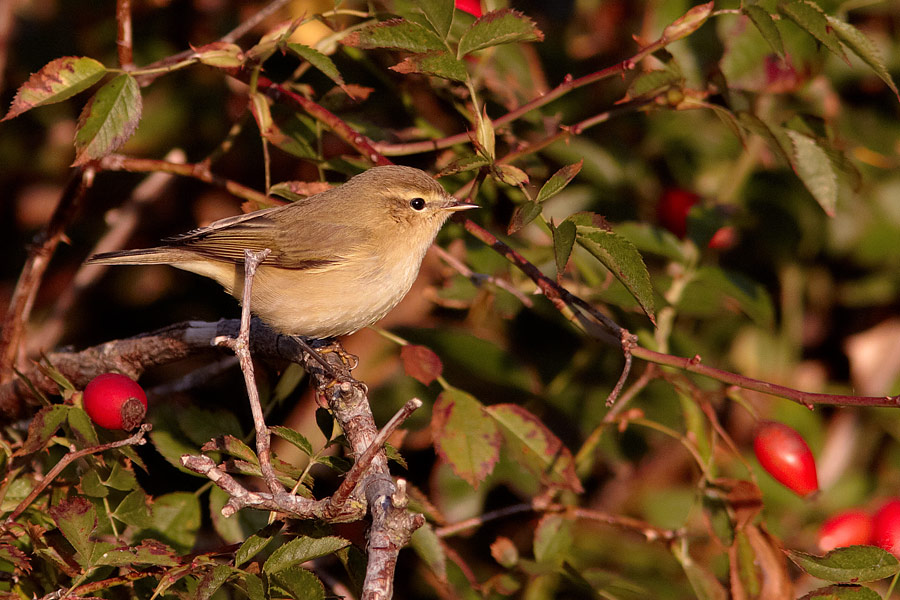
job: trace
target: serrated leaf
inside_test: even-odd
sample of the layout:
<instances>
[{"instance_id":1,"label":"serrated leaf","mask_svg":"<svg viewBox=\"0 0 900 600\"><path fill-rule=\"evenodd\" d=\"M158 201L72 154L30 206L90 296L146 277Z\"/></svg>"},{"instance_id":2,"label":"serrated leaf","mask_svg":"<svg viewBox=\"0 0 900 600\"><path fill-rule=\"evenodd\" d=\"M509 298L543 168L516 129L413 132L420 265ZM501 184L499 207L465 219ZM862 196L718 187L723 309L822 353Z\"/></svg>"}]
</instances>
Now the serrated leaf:
<instances>
[{"instance_id":1,"label":"serrated leaf","mask_svg":"<svg viewBox=\"0 0 900 600\"><path fill-rule=\"evenodd\" d=\"M797 600L882 600L882 598L878 593L871 589L863 586L855 585L832 585L812 591Z\"/></svg>"},{"instance_id":2,"label":"serrated leaf","mask_svg":"<svg viewBox=\"0 0 900 600\"><path fill-rule=\"evenodd\" d=\"M334 62L328 56L313 48L303 44L288 42L287 48L301 58L307 61L311 65L325 75L341 88L344 88L345 82Z\"/></svg>"},{"instance_id":3,"label":"serrated leaf","mask_svg":"<svg viewBox=\"0 0 900 600\"><path fill-rule=\"evenodd\" d=\"M73 407L68 411L67 418L67 422L74 436L82 446L88 446L97 445L99 441L93 422L83 409L77 407Z\"/></svg>"},{"instance_id":4,"label":"serrated leaf","mask_svg":"<svg viewBox=\"0 0 900 600\"><path fill-rule=\"evenodd\" d=\"M772 126L751 113L745 112L740 112L737 114L738 120L742 127L764 139L772 150L776 152L787 164L791 164L792 148L787 138L783 134L783 129L777 127L777 132L772 130Z\"/></svg>"},{"instance_id":5,"label":"serrated leaf","mask_svg":"<svg viewBox=\"0 0 900 600\"><path fill-rule=\"evenodd\" d=\"M780 33L774 20L768 11L758 5L748 5L742 6L742 12L748 17L775 53L779 56L783 58L785 54L783 42Z\"/></svg>"},{"instance_id":6,"label":"serrated leaf","mask_svg":"<svg viewBox=\"0 0 900 600\"><path fill-rule=\"evenodd\" d=\"M265 548L273 539L276 534L281 530L281 523L272 523L246 539L242 544L235 554L234 562L235 566L239 566L250 560Z\"/></svg>"},{"instance_id":7,"label":"serrated leaf","mask_svg":"<svg viewBox=\"0 0 900 600\"><path fill-rule=\"evenodd\" d=\"M442 39L428 29L416 23L403 19L394 19L381 22L351 33L340 40L343 44L363 49L384 48L414 52L424 52L447 49Z\"/></svg>"},{"instance_id":8,"label":"serrated leaf","mask_svg":"<svg viewBox=\"0 0 900 600\"><path fill-rule=\"evenodd\" d=\"M511 235L516 233L540 216L543 209L542 205L535 202L526 202L516 206L507 229L507 234Z\"/></svg>"},{"instance_id":9,"label":"serrated leaf","mask_svg":"<svg viewBox=\"0 0 900 600\"><path fill-rule=\"evenodd\" d=\"M564 272L574 246L576 235L576 225L571 221L565 220L557 226L551 228L554 247L554 254L557 270L560 274Z\"/></svg>"},{"instance_id":10,"label":"serrated leaf","mask_svg":"<svg viewBox=\"0 0 900 600\"><path fill-rule=\"evenodd\" d=\"M314 452L311 444L305 436L290 428L282 426L272 426L268 429L274 434L292 444L308 456L311 456Z\"/></svg>"},{"instance_id":11,"label":"serrated leaf","mask_svg":"<svg viewBox=\"0 0 900 600\"><path fill-rule=\"evenodd\" d=\"M73 497L62 501L57 505L49 509L50 516L56 523L62 534L75 550L78 555L79 564L86 567L95 565L97 560L103 553L112 548L112 544L96 541L90 538L97 525L97 514L94 506L87 498Z\"/></svg>"},{"instance_id":12,"label":"serrated leaf","mask_svg":"<svg viewBox=\"0 0 900 600\"><path fill-rule=\"evenodd\" d=\"M542 203L556 195L564 189L574 178L580 171L585 160L581 159L576 163L564 166L555 173L541 188L535 200L538 203Z\"/></svg>"},{"instance_id":13,"label":"serrated leaf","mask_svg":"<svg viewBox=\"0 0 900 600\"><path fill-rule=\"evenodd\" d=\"M883 80L900 100L900 93L886 66L883 58L877 46L861 31L852 25L826 14L827 22L837 35L840 40L848 47L874 71L878 77Z\"/></svg>"},{"instance_id":14,"label":"serrated leaf","mask_svg":"<svg viewBox=\"0 0 900 600\"><path fill-rule=\"evenodd\" d=\"M427 21L441 39L446 39L450 31L452 25L454 12L454 0L419 0L418 5L422 11Z\"/></svg>"},{"instance_id":15,"label":"serrated leaf","mask_svg":"<svg viewBox=\"0 0 900 600\"><path fill-rule=\"evenodd\" d=\"M277 573L291 567L316 558L329 555L351 544L348 540L335 536L330 536L319 538L307 537L303 536L292 540L276 549L263 565L263 572L270 574Z\"/></svg>"},{"instance_id":16,"label":"serrated leaf","mask_svg":"<svg viewBox=\"0 0 900 600\"><path fill-rule=\"evenodd\" d=\"M542 41L545 36L530 18L517 11L510 9L500 9L485 14L474 22L463 34L460 39L456 57L461 58L470 53L485 48L508 43Z\"/></svg>"},{"instance_id":17,"label":"serrated leaf","mask_svg":"<svg viewBox=\"0 0 900 600\"><path fill-rule=\"evenodd\" d=\"M122 74L102 86L84 107L79 118L75 139L76 156L73 166L78 166L103 157L119 149L129 139L136 129L141 118L142 102L139 85L131 75Z\"/></svg>"},{"instance_id":18,"label":"serrated leaf","mask_svg":"<svg viewBox=\"0 0 900 600\"><path fill-rule=\"evenodd\" d=\"M413 54L399 63L390 67L390 69L400 73L417 73L435 76L450 80L464 82L468 79L465 64L444 50Z\"/></svg>"},{"instance_id":19,"label":"serrated leaf","mask_svg":"<svg viewBox=\"0 0 900 600\"><path fill-rule=\"evenodd\" d=\"M201 511L199 499L195 494L186 492L174 492L155 498L152 508L153 529L161 534L160 538L184 551L193 547L201 521Z\"/></svg>"},{"instance_id":20,"label":"serrated leaf","mask_svg":"<svg viewBox=\"0 0 900 600\"><path fill-rule=\"evenodd\" d=\"M793 550L786 550L788 557L799 567L811 575L832 582L869 582L891 577L900 571L900 561L886 550L873 546L850 546L836 549L822 556L818 556Z\"/></svg>"},{"instance_id":21,"label":"serrated leaf","mask_svg":"<svg viewBox=\"0 0 900 600\"><path fill-rule=\"evenodd\" d=\"M108 550L99 557L96 563L97 565L120 566L142 565L165 566L174 566L179 564L174 552L169 546L155 540L143 540L139 546L115 548Z\"/></svg>"},{"instance_id":22,"label":"serrated leaf","mask_svg":"<svg viewBox=\"0 0 900 600\"><path fill-rule=\"evenodd\" d=\"M489 161L483 157L478 155L468 155L458 159L442 169L435 177L439 178L467 171L478 169L489 164Z\"/></svg>"},{"instance_id":23,"label":"serrated leaf","mask_svg":"<svg viewBox=\"0 0 900 600\"><path fill-rule=\"evenodd\" d=\"M26 82L20 86L3 121L11 119L33 108L59 102L69 98L97 83L107 73L106 66L92 58L71 56L55 59L30 76Z\"/></svg>"},{"instance_id":24,"label":"serrated leaf","mask_svg":"<svg viewBox=\"0 0 900 600\"><path fill-rule=\"evenodd\" d=\"M825 14L818 5L807 0L786 0L778 4L779 12L815 38L833 53L849 63L836 34L832 31Z\"/></svg>"},{"instance_id":25,"label":"serrated leaf","mask_svg":"<svg viewBox=\"0 0 900 600\"><path fill-rule=\"evenodd\" d=\"M611 231L595 227L578 225L576 230L578 243L602 263L626 288L635 298L646 315L655 323L653 292L648 271L638 250L627 240Z\"/></svg>"},{"instance_id":26,"label":"serrated leaf","mask_svg":"<svg viewBox=\"0 0 900 600\"><path fill-rule=\"evenodd\" d=\"M414 378L425 385L429 385L442 375L443 365L439 356L433 351L427 347L420 345L409 344L401 347L400 353L406 374Z\"/></svg>"},{"instance_id":27,"label":"serrated leaf","mask_svg":"<svg viewBox=\"0 0 900 600\"><path fill-rule=\"evenodd\" d=\"M202 578L194 593L195 600L209 600L218 589L233 575L237 575L240 571L227 565L218 565L205 573Z\"/></svg>"},{"instance_id":28,"label":"serrated leaf","mask_svg":"<svg viewBox=\"0 0 900 600\"><path fill-rule=\"evenodd\" d=\"M112 514L112 516L126 524L141 528L148 528L152 526L152 522L148 502L147 494L141 489L136 489L130 493L121 501Z\"/></svg>"},{"instance_id":29,"label":"serrated leaf","mask_svg":"<svg viewBox=\"0 0 900 600\"><path fill-rule=\"evenodd\" d=\"M258 458L254 451L244 442L231 435L224 435L205 444L200 449L205 452L210 451L221 451L228 455L258 466Z\"/></svg>"},{"instance_id":30,"label":"serrated leaf","mask_svg":"<svg viewBox=\"0 0 900 600\"><path fill-rule=\"evenodd\" d=\"M286 592L293 598L297 600L322 600L325 596L325 590L322 583L313 572L296 565L290 567L273 574L271 577L273 583L276 588L280 588Z\"/></svg>"},{"instance_id":31,"label":"serrated leaf","mask_svg":"<svg viewBox=\"0 0 900 600\"><path fill-rule=\"evenodd\" d=\"M243 64L244 56L242 49L237 44L218 41L199 47L194 50L196 58L203 64L214 67L229 68L238 68Z\"/></svg>"},{"instance_id":32,"label":"serrated leaf","mask_svg":"<svg viewBox=\"0 0 900 600\"><path fill-rule=\"evenodd\" d=\"M832 163L827 154L817 143L814 139L788 128L785 132L793 144L793 158L792 165L797 175L828 216L834 217L836 207L838 190L837 178Z\"/></svg>"},{"instance_id":33,"label":"serrated leaf","mask_svg":"<svg viewBox=\"0 0 900 600\"><path fill-rule=\"evenodd\" d=\"M501 435L495 422L487 413L484 406L474 397L457 388L448 388L440 394L434 405L431 424L437 453L448 463L456 474L475 488L491 473L499 458Z\"/></svg>"},{"instance_id":34,"label":"serrated leaf","mask_svg":"<svg viewBox=\"0 0 900 600\"><path fill-rule=\"evenodd\" d=\"M16 452L16 455L28 455L42 450L67 417L70 407L58 404L42 408L35 415L29 425L27 438L22 448Z\"/></svg>"},{"instance_id":35,"label":"serrated leaf","mask_svg":"<svg viewBox=\"0 0 900 600\"><path fill-rule=\"evenodd\" d=\"M688 36L701 27L706 21L712 13L714 5L713 1L707 3L698 5L693 7L671 24L664 29L662 37L668 42L672 42Z\"/></svg>"},{"instance_id":36,"label":"serrated leaf","mask_svg":"<svg viewBox=\"0 0 900 600\"><path fill-rule=\"evenodd\" d=\"M487 412L498 424L506 442L505 446L520 465L546 483L566 488L576 493L583 493L583 487L575 472L573 455L556 435L545 426L538 418L521 406L510 404L499 404L487 407Z\"/></svg>"},{"instance_id":37,"label":"serrated leaf","mask_svg":"<svg viewBox=\"0 0 900 600\"><path fill-rule=\"evenodd\" d=\"M506 184L512 186L519 186L527 184L529 180L527 173L521 169L512 165L504 164L498 164L493 166L493 172L496 178ZM491 143L493 144L493 139L494 131L491 123ZM486 118L485 122L490 123Z\"/></svg>"}]
</instances>

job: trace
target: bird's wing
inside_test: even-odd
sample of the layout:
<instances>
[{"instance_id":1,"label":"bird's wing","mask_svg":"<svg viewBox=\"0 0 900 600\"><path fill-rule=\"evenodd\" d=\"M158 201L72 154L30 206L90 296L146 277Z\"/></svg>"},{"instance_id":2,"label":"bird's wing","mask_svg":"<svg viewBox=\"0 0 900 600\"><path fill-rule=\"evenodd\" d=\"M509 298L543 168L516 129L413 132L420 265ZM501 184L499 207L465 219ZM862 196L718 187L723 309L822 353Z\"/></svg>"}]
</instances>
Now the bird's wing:
<instances>
[{"instance_id":1,"label":"bird's wing","mask_svg":"<svg viewBox=\"0 0 900 600\"><path fill-rule=\"evenodd\" d=\"M185 248L214 260L244 263L244 250L260 251L268 247L272 253L265 259L265 264L287 269L319 269L337 266L356 255L366 240L365 229L344 223L330 223L314 213L298 219L296 212L287 210L289 205L226 218L201 228L163 240L169 246Z\"/></svg>"}]
</instances>

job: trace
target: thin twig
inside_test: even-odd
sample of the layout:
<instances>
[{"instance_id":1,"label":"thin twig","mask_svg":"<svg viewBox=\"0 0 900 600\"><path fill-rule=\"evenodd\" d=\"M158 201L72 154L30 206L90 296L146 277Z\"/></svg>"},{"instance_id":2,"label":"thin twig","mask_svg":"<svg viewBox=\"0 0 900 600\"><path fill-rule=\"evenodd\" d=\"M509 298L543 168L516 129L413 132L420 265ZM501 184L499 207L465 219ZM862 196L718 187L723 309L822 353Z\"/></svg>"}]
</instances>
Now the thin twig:
<instances>
[{"instance_id":1,"label":"thin twig","mask_svg":"<svg viewBox=\"0 0 900 600\"><path fill-rule=\"evenodd\" d=\"M264 20L286 5L291 0L274 0L270 3L245 20L227 34L221 38L221 41L231 43L241 38Z\"/></svg>"},{"instance_id":2,"label":"thin twig","mask_svg":"<svg viewBox=\"0 0 900 600\"><path fill-rule=\"evenodd\" d=\"M94 168L76 168L48 224L35 238L4 317L0 334L0 383L8 382L12 376L19 352L26 323L28 322L37 292L55 249L64 236L65 228L73 218L94 178Z\"/></svg>"},{"instance_id":3,"label":"thin twig","mask_svg":"<svg viewBox=\"0 0 900 600\"><path fill-rule=\"evenodd\" d=\"M275 473L271 461L270 433L265 423L255 379L250 348L250 332L252 285L258 267L270 253L269 248L256 252L244 249L244 284L242 296L242 308L240 332L237 338L221 337L215 343L230 347L238 357L245 380L256 433L256 443L261 473L271 493L276 495L284 490Z\"/></svg>"},{"instance_id":4,"label":"thin twig","mask_svg":"<svg viewBox=\"0 0 900 600\"><path fill-rule=\"evenodd\" d=\"M417 398L413 398L406 403L379 432L366 451L357 458L352 468L346 474L344 480L330 499L330 503L336 506L342 505L367 471L377 453L381 452L390 435L416 410L422 406L422 401Z\"/></svg>"},{"instance_id":5,"label":"thin twig","mask_svg":"<svg viewBox=\"0 0 900 600\"><path fill-rule=\"evenodd\" d=\"M477 286L479 286L486 282L506 291L513 295L524 305L529 308L533 306L533 301L526 295L509 282L503 279L488 275L472 271L469 267L446 250L435 244L433 247L434 252L446 263Z\"/></svg>"},{"instance_id":6,"label":"thin twig","mask_svg":"<svg viewBox=\"0 0 900 600\"><path fill-rule=\"evenodd\" d=\"M12 511L3 524L4 528L17 518L70 463L87 455L100 453L108 450L130 445L143 445L146 441L143 436L153 428L150 424L141 424L137 432L125 439L89 447L77 451L73 450L62 457L59 461L46 475L39 484L35 486L26 498L22 500L16 508Z\"/></svg>"},{"instance_id":7,"label":"thin twig","mask_svg":"<svg viewBox=\"0 0 900 600\"><path fill-rule=\"evenodd\" d=\"M133 60L133 45L132 22L131 0L117 0L116 5L117 37L117 49L118 61L121 68L127 71L134 67Z\"/></svg>"},{"instance_id":8,"label":"thin twig","mask_svg":"<svg viewBox=\"0 0 900 600\"><path fill-rule=\"evenodd\" d=\"M626 330L623 330L621 336L621 345L625 361L622 372L615 386L608 396L605 405L610 408L613 406L624 386L630 373L632 365L632 350L637 344L637 337Z\"/></svg>"}]
</instances>

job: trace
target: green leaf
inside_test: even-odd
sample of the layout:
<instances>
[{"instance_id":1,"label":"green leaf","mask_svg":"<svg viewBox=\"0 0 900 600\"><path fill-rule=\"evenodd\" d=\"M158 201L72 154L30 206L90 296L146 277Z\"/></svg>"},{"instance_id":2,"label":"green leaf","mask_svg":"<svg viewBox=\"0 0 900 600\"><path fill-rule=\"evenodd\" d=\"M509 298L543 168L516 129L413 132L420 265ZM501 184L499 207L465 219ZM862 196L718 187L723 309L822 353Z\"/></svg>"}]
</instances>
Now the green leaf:
<instances>
[{"instance_id":1,"label":"green leaf","mask_svg":"<svg viewBox=\"0 0 900 600\"><path fill-rule=\"evenodd\" d=\"M833 53L847 62L847 58L836 34L832 31L825 14L817 4L808 0L786 0L778 4L779 12L815 38Z\"/></svg>"},{"instance_id":2,"label":"green leaf","mask_svg":"<svg viewBox=\"0 0 900 600\"><path fill-rule=\"evenodd\" d=\"M272 426L268 429L274 434L290 443L299 449L308 456L312 456L313 452L313 447L306 437L294 430L290 428L282 426Z\"/></svg>"},{"instance_id":3,"label":"green leaf","mask_svg":"<svg viewBox=\"0 0 900 600\"><path fill-rule=\"evenodd\" d=\"M196 600L209 600L213 595L230 577L239 573L239 570L227 565L218 565L204 574L199 584L193 594Z\"/></svg>"},{"instance_id":4,"label":"green leaf","mask_svg":"<svg viewBox=\"0 0 900 600\"><path fill-rule=\"evenodd\" d=\"M507 229L507 234L511 235L519 231L542 214L543 206L535 202L526 202L516 206Z\"/></svg>"},{"instance_id":5,"label":"green leaf","mask_svg":"<svg viewBox=\"0 0 900 600\"><path fill-rule=\"evenodd\" d=\"M557 226L551 228L554 247L554 254L557 270L560 274L564 272L573 248L576 236L576 225L571 221L565 220Z\"/></svg>"},{"instance_id":6,"label":"green leaf","mask_svg":"<svg viewBox=\"0 0 900 600\"><path fill-rule=\"evenodd\" d=\"M748 5L742 6L742 12L749 17L751 21L775 53L784 59L785 54L783 42L780 33L774 20L768 11L758 5Z\"/></svg>"},{"instance_id":7,"label":"green leaf","mask_svg":"<svg viewBox=\"0 0 900 600\"><path fill-rule=\"evenodd\" d=\"M575 163L564 166L555 173L542 187L534 201L541 204L556 195L564 189L574 178L580 171L584 163L583 159Z\"/></svg>"},{"instance_id":8,"label":"green leaf","mask_svg":"<svg viewBox=\"0 0 900 600\"><path fill-rule=\"evenodd\" d=\"M78 166L103 157L119 149L129 139L136 129L141 117L142 103L139 85L131 75L122 74L102 86L84 107L79 118L75 139L76 156L73 166Z\"/></svg>"},{"instance_id":9,"label":"green leaf","mask_svg":"<svg viewBox=\"0 0 900 600\"><path fill-rule=\"evenodd\" d=\"M788 128L785 132L793 144L793 157L792 166L804 185L817 201L828 216L834 217L836 208L838 189L837 178L831 161L826 151L821 148L814 139Z\"/></svg>"},{"instance_id":10,"label":"green leaf","mask_svg":"<svg viewBox=\"0 0 900 600\"><path fill-rule=\"evenodd\" d=\"M432 31L416 23L403 19L394 19L381 22L351 33L340 40L343 44L363 49L384 48L414 52L423 52L447 49L443 41Z\"/></svg>"},{"instance_id":11,"label":"green leaf","mask_svg":"<svg viewBox=\"0 0 900 600\"><path fill-rule=\"evenodd\" d=\"M611 231L591 226L578 225L576 240L608 269L619 280L638 302L643 311L655 325L653 291L648 271L640 254L632 243Z\"/></svg>"},{"instance_id":12,"label":"green leaf","mask_svg":"<svg viewBox=\"0 0 900 600\"><path fill-rule=\"evenodd\" d=\"M57 404L40 409L34 417L29 425L27 439L18 454L23 455L28 455L42 450L64 422L71 407L65 405Z\"/></svg>"},{"instance_id":13,"label":"green leaf","mask_svg":"<svg viewBox=\"0 0 900 600\"><path fill-rule=\"evenodd\" d=\"M263 565L263 572L271 575L307 561L332 554L350 544L348 540L334 536L315 538L303 536L292 540L276 549Z\"/></svg>"},{"instance_id":14,"label":"green leaf","mask_svg":"<svg viewBox=\"0 0 900 600\"><path fill-rule=\"evenodd\" d=\"M546 483L566 488L576 493L583 493L583 487L575 472L573 455L556 435L545 426L538 418L521 406L510 404L497 404L486 408L487 412L499 425L508 449L518 464Z\"/></svg>"},{"instance_id":15,"label":"green leaf","mask_svg":"<svg viewBox=\"0 0 900 600\"><path fill-rule=\"evenodd\" d=\"M423 526L416 530L412 535L410 542L411 547L438 577L442 581L446 580L446 576L447 558L443 544L441 540L437 535L431 523L426 522Z\"/></svg>"},{"instance_id":16,"label":"green leaf","mask_svg":"<svg viewBox=\"0 0 900 600\"><path fill-rule=\"evenodd\" d=\"M777 126L772 126L751 113L747 112L739 112L737 115L739 123L747 130L761 137L768 145L770 149L774 151L788 164L792 164L792 147L789 140L783 133L783 129Z\"/></svg>"},{"instance_id":17,"label":"green leaf","mask_svg":"<svg viewBox=\"0 0 900 600\"><path fill-rule=\"evenodd\" d=\"M446 39L450 31L452 25L454 13L454 0L419 0L418 4L429 24L441 39Z\"/></svg>"},{"instance_id":18,"label":"green leaf","mask_svg":"<svg viewBox=\"0 0 900 600\"><path fill-rule=\"evenodd\" d=\"M297 565L293 565L274 574L271 577L274 584L286 592L293 598L297 600L321 600L325 598L325 590L323 584L312 572Z\"/></svg>"},{"instance_id":19,"label":"green leaf","mask_svg":"<svg viewBox=\"0 0 900 600\"><path fill-rule=\"evenodd\" d=\"M664 257L679 262L685 262L686 258L679 239L667 229L640 222L626 222L617 224L616 233L628 239L641 253L649 253Z\"/></svg>"},{"instance_id":20,"label":"green leaf","mask_svg":"<svg viewBox=\"0 0 900 600\"><path fill-rule=\"evenodd\" d=\"M461 58L470 53L487 47L516 42L523 42L542 41L544 36L531 19L519 12L511 9L500 9L485 14L474 22L470 28L461 36L456 57Z\"/></svg>"},{"instance_id":21,"label":"green leaf","mask_svg":"<svg viewBox=\"0 0 900 600\"><path fill-rule=\"evenodd\" d=\"M664 29L662 37L668 42L672 42L688 36L701 27L713 12L714 2L707 2L693 7L671 24Z\"/></svg>"},{"instance_id":22,"label":"green leaf","mask_svg":"<svg viewBox=\"0 0 900 600\"><path fill-rule=\"evenodd\" d=\"M85 57L63 57L52 61L30 76L28 80L19 88L7 114L3 117L2 121L11 119L35 107L56 103L65 100L90 87L100 80L107 72L105 65L93 59Z\"/></svg>"},{"instance_id":23,"label":"green leaf","mask_svg":"<svg viewBox=\"0 0 900 600\"><path fill-rule=\"evenodd\" d=\"M568 552L574 543L573 526L572 520L558 514L548 514L541 518L534 535L533 547L535 559L539 562L560 565L568 558Z\"/></svg>"},{"instance_id":24,"label":"green leaf","mask_svg":"<svg viewBox=\"0 0 900 600\"><path fill-rule=\"evenodd\" d=\"M186 492L174 492L156 498L153 503L152 510L153 529L161 534L162 540L175 546L180 550L186 550L192 548L195 542L201 519L201 512L199 499L195 494Z\"/></svg>"},{"instance_id":25,"label":"green leaf","mask_svg":"<svg viewBox=\"0 0 900 600\"><path fill-rule=\"evenodd\" d=\"M644 98L651 98L657 96L672 87L681 85L683 81L683 76L668 69L658 69L641 73L634 78L629 87L623 100L630 100Z\"/></svg>"},{"instance_id":26,"label":"green leaf","mask_svg":"<svg viewBox=\"0 0 900 600\"><path fill-rule=\"evenodd\" d=\"M413 54L394 66L390 66L390 69L403 74L416 73L431 75L454 81L466 82L468 76L464 62L456 58L444 50Z\"/></svg>"},{"instance_id":27,"label":"green leaf","mask_svg":"<svg viewBox=\"0 0 900 600\"><path fill-rule=\"evenodd\" d=\"M97 445L99 441L93 422L84 410L78 407L71 407L67 415L67 422L74 436L82 446L90 446Z\"/></svg>"},{"instance_id":28,"label":"green leaf","mask_svg":"<svg viewBox=\"0 0 900 600\"><path fill-rule=\"evenodd\" d=\"M62 500L57 506L49 508L49 513L59 528L61 533L76 551L79 564L86 568L95 566L104 553L113 548L112 544L91 539L91 535L97 527L97 514L94 506L87 498L78 497Z\"/></svg>"},{"instance_id":29,"label":"green leaf","mask_svg":"<svg viewBox=\"0 0 900 600\"><path fill-rule=\"evenodd\" d=\"M151 514L148 504L148 498L146 493L141 489L136 489L130 493L121 501L112 514L112 516L126 524L141 528L148 528L152 526Z\"/></svg>"},{"instance_id":30,"label":"green leaf","mask_svg":"<svg viewBox=\"0 0 900 600\"><path fill-rule=\"evenodd\" d=\"M872 589L863 586L855 585L834 585L814 590L803 596L798 600L882 600L880 595Z\"/></svg>"},{"instance_id":31,"label":"green leaf","mask_svg":"<svg viewBox=\"0 0 900 600\"><path fill-rule=\"evenodd\" d=\"M686 287L679 303L679 310L688 314L711 315L726 309L731 310L738 309L761 327L771 327L774 319L774 310L771 298L764 287L739 273L728 271L715 267L701 267Z\"/></svg>"},{"instance_id":32,"label":"green leaf","mask_svg":"<svg viewBox=\"0 0 900 600\"><path fill-rule=\"evenodd\" d=\"M848 47L861 59L872 68L878 77L884 81L900 101L900 93L886 66L883 58L877 46L861 31L852 25L826 14L827 22L843 43Z\"/></svg>"},{"instance_id":33,"label":"green leaf","mask_svg":"<svg viewBox=\"0 0 900 600\"><path fill-rule=\"evenodd\" d=\"M98 558L97 565L121 566L142 565L165 566L176 566L178 562L175 552L169 547L155 540L143 540L139 546L117 548L106 551L102 556Z\"/></svg>"},{"instance_id":34,"label":"green leaf","mask_svg":"<svg viewBox=\"0 0 900 600\"><path fill-rule=\"evenodd\" d=\"M495 422L487 413L484 406L474 397L461 390L452 387L441 392L433 407L432 426L435 447L440 457L448 463L456 474L475 488L491 473L499 458L501 435Z\"/></svg>"},{"instance_id":35,"label":"green leaf","mask_svg":"<svg viewBox=\"0 0 900 600\"><path fill-rule=\"evenodd\" d=\"M305 60L315 68L324 74L336 84L342 88L345 84L344 80L334 62L326 55L315 49L303 44L288 42L287 48L301 58Z\"/></svg>"},{"instance_id":36,"label":"green leaf","mask_svg":"<svg viewBox=\"0 0 900 600\"><path fill-rule=\"evenodd\" d=\"M850 546L836 549L823 556L819 556L792 550L786 550L788 557L798 566L812 576L832 582L869 582L891 577L900 571L900 561L886 550L873 546Z\"/></svg>"},{"instance_id":37,"label":"green leaf","mask_svg":"<svg viewBox=\"0 0 900 600\"><path fill-rule=\"evenodd\" d=\"M242 544L235 554L234 562L235 566L239 566L247 562L264 549L273 540L275 535L283 528L281 523L275 522L261 529L256 533L248 537Z\"/></svg>"},{"instance_id":38,"label":"green leaf","mask_svg":"<svg viewBox=\"0 0 900 600\"><path fill-rule=\"evenodd\" d=\"M96 469L91 469L82 475L80 482L80 488L84 496L95 498L103 498L109 495L109 490L102 482Z\"/></svg>"}]
</instances>

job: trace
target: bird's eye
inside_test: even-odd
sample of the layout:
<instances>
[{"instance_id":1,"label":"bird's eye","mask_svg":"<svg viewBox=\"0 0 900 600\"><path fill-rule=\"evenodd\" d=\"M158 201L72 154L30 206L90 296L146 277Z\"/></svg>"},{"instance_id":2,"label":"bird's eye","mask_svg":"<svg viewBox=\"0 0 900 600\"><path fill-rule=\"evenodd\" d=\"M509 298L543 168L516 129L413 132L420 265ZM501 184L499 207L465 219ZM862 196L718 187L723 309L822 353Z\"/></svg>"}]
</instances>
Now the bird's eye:
<instances>
[{"instance_id":1,"label":"bird's eye","mask_svg":"<svg viewBox=\"0 0 900 600\"><path fill-rule=\"evenodd\" d=\"M411 208L417 211L422 211L425 207L426 203L424 199L420 197L416 197L410 200L409 204Z\"/></svg>"}]
</instances>

